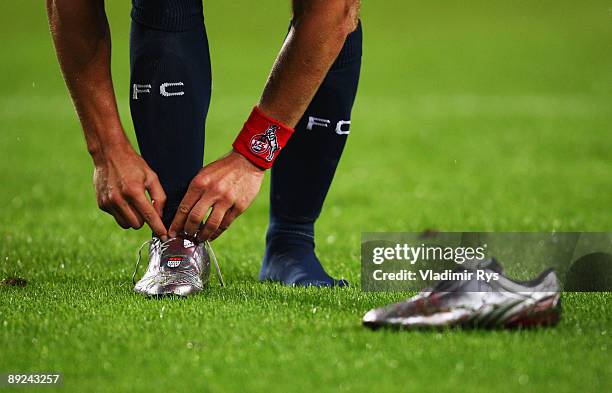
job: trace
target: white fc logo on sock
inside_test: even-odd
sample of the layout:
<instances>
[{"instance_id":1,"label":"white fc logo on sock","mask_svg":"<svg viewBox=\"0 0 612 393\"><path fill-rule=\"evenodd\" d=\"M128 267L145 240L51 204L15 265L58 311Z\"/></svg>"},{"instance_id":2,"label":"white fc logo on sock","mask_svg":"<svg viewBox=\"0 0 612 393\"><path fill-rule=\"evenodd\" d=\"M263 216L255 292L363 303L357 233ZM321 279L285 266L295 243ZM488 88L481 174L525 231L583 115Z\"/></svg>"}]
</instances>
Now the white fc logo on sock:
<instances>
[{"instance_id":1,"label":"white fc logo on sock","mask_svg":"<svg viewBox=\"0 0 612 393\"><path fill-rule=\"evenodd\" d=\"M329 128L331 121L327 119L320 118L309 116L308 119L308 123L306 129L310 131L316 126L317 127ZM351 120L341 120L336 123L335 130L336 134L341 135L347 135L350 133L350 129Z\"/></svg>"},{"instance_id":2,"label":"white fc logo on sock","mask_svg":"<svg viewBox=\"0 0 612 393\"><path fill-rule=\"evenodd\" d=\"M184 86L184 82L167 82L163 83L159 86L159 94L164 97L181 96L185 94L182 90L176 88L179 87ZM133 84L132 89L132 99L137 100L139 99L139 94L150 94L152 86L151 84Z\"/></svg>"}]
</instances>

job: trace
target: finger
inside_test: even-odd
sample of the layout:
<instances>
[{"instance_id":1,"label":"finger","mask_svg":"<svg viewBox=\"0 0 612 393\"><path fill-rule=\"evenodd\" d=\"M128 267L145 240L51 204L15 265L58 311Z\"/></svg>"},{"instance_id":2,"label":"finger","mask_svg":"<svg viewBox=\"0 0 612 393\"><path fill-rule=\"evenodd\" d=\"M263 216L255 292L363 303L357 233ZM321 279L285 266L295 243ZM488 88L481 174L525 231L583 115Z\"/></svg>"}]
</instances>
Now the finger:
<instances>
[{"instance_id":1,"label":"finger","mask_svg":"<svg viewBox=\"0 0 612 393\"><path fill-rule=\"evenodd\" d=\"M128 197L130 203L139 215L149 226L155 235L165 240L167 236L167 231L161 219L161 217L155 209L151 202L145 197L144 189L139 192L130 194Z\"/></svg>"},{"instance_id":2,"label":"finger","mask_svg":"<svg viewBox=\"0 0 612 393\"><path fill-rule=\"evenodd\" d=\"M113 217L119 226L124 229L128 229L131 227L127 221L121 214L118 210L112 207L109 207L105 209L106 212L113 216Z\"/></svg>"},{"instance_id":3,"label":"finger","mask_svg":"<svg viewBox=\"0 0 612 393\"><path fill-rule=\"evenodd\" d=\"M240 214L239 210L235 206L227 210L218 228L215 232L210 238L210 241L214 240L220 236L225 230L227 230L232 223Z\"/></svg>"},{"instance_id":4,"label":"finger","mask_svg":"<svg viewBox=\"0 0 612 393\"><path fill-rule=\"evenodd\" d=\"M124 200L121 200L116 203L114 207L117 212L122 216L131 228L138 229L142 227L144 223L143 217L139 213L138 211L128 204L128 202Z\"/></svg>"},{"instance_id":5,"label":"finger","mask_svg":"<svg viewBox=\"0 0 612 393\"><path fill-rule=\"evenodd\" d=\"M176 235L184 230L185 223L192 209L201 197L203 192L202 188L194 187L192 183L189 188L187 192L180 203L172 223L169 229L169 237L176 237Z\"/></svg>"},{"instance_id":6,"label":"finger","mask_svg":"<svg viewBox=\"0 0 612 393\"><path fill-rule=\"evenodd\" d=\"M166 201L166 195L161 184L158 179L157 175L152 174L145 184L145 186L151 198L151 202L160 217L162 217L163 213L163 209L165 205Z\"/></svg>"},{"instance_id":7,"label":"finger","mask_svg":"<svg viewBox=\"0 0 612 393\"><path fill-rule=\"evenodd\" d=\"M213 203L211 199L207 197L206 192L203 197L194 205L189 214L185 222L184 229L185 232L190 235L195 236L199 230L202 223Z\"/></svg>"},{"instance_id":8,"label":"finger","mask_svg":"<svg viewBox=\"0 0 612 393\"><path fill-rule=\"evenodd\" d=\"M204 241L209 239L211 235L217 231L229 207L231 206L220 203L216 203L213 207L211 212L203 226L198 233L199 240Z\"/></svg>"}]
</instances>

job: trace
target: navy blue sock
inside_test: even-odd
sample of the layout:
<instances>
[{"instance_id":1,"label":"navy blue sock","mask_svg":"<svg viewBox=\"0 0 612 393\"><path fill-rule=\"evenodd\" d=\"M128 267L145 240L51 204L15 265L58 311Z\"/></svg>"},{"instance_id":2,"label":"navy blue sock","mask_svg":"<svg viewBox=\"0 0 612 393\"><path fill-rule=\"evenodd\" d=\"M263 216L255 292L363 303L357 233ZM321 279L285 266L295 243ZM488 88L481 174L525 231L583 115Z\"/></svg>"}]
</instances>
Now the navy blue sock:
<instances>
[{"instance_id":1,"label":"navy blue sock","mask_svg":"<svg viewBox=\"0 0 612 393\"><path fill-rule=\"evenodd\" d=\"M356 95L361 63L362 43L361 24L358 29L349 35L340 54L296 128L295 132L287 145L279 155L272 170L270 201L270 221L266 238L266 249L259 277L263 281L274 281L296 286L347 286L346 281L333 279L325 271L315 253L314 224L320 213L339 161L349 132L351 111Z\"/></svg>"},{"instance_id":2,"label":"navy blue sock","mask_svg":"<svg viewBox=\"0 0 612 393\"><path fill-rule=\"evenodd\" d=\"M167 195L167 201L163 214L164 223L168 228L191 180L202 166L204 149L205 121L210 101L211 87L211 73L208 43L203 20L201 0L133 0L130 46L131 77L130 82L130 105L132 117L141 154L152 169L156 172Z\"/></svg>"}]
</instances>

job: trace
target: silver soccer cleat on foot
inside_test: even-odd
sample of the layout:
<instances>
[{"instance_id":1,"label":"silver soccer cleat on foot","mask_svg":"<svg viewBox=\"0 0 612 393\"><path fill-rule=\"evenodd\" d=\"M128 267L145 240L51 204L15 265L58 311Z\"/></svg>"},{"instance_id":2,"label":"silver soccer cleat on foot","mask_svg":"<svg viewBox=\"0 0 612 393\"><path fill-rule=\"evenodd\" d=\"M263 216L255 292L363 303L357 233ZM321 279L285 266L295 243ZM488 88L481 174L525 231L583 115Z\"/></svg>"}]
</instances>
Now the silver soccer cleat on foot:
<instances>
[{"instance_id":1,"label":"silver soccer cleat on foot","mask_svg":"<svg viewBox=\"0 0 612 393\"><path fill-rule=\"evenodd\" d=\"M216 260L208 243L200 242L193 238L185 236L179 236L163 242L155 237L140 247L136 268L132 277L134 282L140 259L140 252L145 245L149 244L149 262L147 270L143 277L134 286L134 292L147 296L159 296L170 295L187 296L196 294L202 291L204 287L208 282L210 274L210 263L209 250L213 258L222 286L223 283Z\"/></svg>"}]
</instances>

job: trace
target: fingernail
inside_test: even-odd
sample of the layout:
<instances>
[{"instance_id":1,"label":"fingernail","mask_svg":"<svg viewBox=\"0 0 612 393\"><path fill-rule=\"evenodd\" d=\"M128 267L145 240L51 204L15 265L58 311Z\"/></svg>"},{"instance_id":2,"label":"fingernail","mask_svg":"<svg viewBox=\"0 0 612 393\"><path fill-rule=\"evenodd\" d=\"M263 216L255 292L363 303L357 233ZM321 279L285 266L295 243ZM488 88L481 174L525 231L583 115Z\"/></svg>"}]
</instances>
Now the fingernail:
<instances>
[{"instance_id":1,"label":"fingernail","mask_svg":"<svg viewBox=\"0 0 612 393\"><path fill-rule=\"evenodd\" d=\"M168 240L168 236L166 235L162 235L161 238L162 241L166 241Z\"/></svg>"},{"instance_id":2,"label":"fingernail","mask_svg":"<svg viewBox=\"0 0 612 393\"><path fill-rule=\"evenodd\" d=\"M172 231L170 231L169 234L170 237L172 238L176 237L176 232Z\"/></svg>"}]
</instances>

